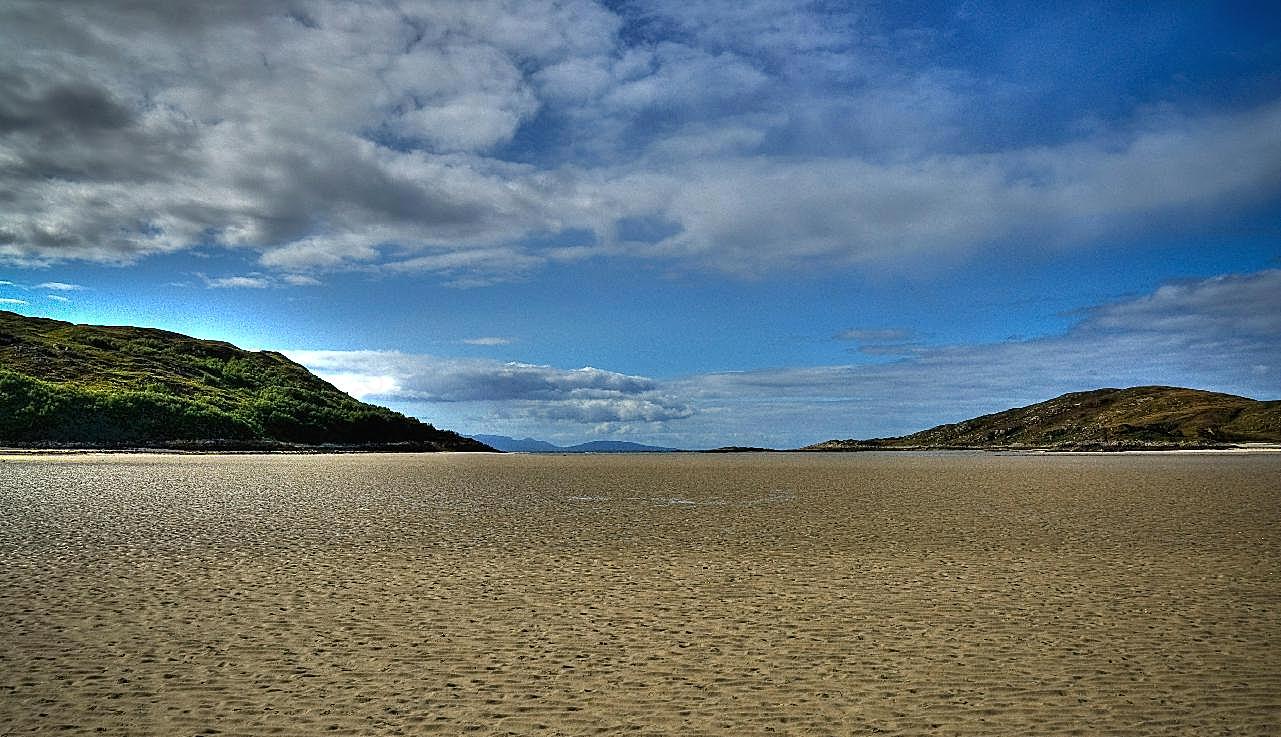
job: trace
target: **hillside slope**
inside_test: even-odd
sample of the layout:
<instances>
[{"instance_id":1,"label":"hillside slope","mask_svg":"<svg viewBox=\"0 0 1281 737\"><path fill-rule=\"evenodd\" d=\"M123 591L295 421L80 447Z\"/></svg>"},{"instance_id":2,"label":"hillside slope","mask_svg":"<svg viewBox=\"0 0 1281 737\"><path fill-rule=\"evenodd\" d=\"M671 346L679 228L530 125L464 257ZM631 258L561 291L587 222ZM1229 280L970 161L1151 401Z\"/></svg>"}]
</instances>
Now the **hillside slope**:
<instances>
[{"instance_id":1,"label":"hillside slope","mask_svg":"<svg viewBox=\"0 0 1281 737\"><path fill-rule=\"evenodd\" d=\"M0 444L94 446L203 447L269 447L276 444L400 447L417 450L491 450L485 445L381 407L359 402L275 351L245 351L229 344L149 328L88 326L0 311Z\"/></svg>"},{"instance_id":2,"label":"hillside slope","mask_svg":"<svg viewBox=\"0 0 1281 737\"><path fill-rule=\"evenodd\" d=\"M943 448L978 448L1023 447L1068 449L1213 446L1247 442L1281 442L1281 401L1261 401L1239 396L1175 387L1145 386L1125 389L1104 389L1071 393L1043 402L940 426L902 437L865 440L833 440L808 447L804 450L848 450L914 447Z\"/></svg>"}]
</instances>

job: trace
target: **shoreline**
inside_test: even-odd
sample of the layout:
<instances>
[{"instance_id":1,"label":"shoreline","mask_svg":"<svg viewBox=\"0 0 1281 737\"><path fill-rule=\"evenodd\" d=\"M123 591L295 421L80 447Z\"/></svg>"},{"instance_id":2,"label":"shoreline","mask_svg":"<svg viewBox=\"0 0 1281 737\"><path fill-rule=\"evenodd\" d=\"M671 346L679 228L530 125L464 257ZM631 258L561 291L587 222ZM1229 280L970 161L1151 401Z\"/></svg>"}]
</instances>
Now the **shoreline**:
<instances>
[{"instance_id":1,"label":"shoreline","mask_svg":"<svg viewBox=\"0 0 1281 737\"><path fill-rule=\"evenodd\" d=\"M205 445L121 446L99 446L75 444L45 445L0 445L0 456L43 455L120 454L203 455L247 455L262 454L287 455L363 454L466 453L498 454L503 452L495 449L475 450L443 448L418 443L361 445L301 445L272 443L260 445L250 444Z\"/></svg>"},{"instance_id":2,"label":"shoreline","mask_svg":"<svg viewBox=\"0 0 1281 737\"><path fill-rule=\"evenodd\" d=\"M460 450L397 446L364 446L217 447L211 448L169 447L17 446L0 446L0 457L108 455L240 456L249 455L295 455L464 454L558 457L563 456L647 456L716 454L720 455L807 454L958 454L1093 456L1144 455L1232 455L1281 453L1281 444L1238 444L1230 447L1137 447L1110 449L1092 448L1073 449L1018 447L933 447L818 449L807 448L789 449L756 448L592 453L555 453Z\"/></svg>"},{"instance_id":3,"label":"shoreline","mask_svg":"<svg viewBox=\"0 0 1281 737\"><path fill-rule=\"evenodd\" d=\"M1092 446L1076 448L1036 447L971 447L927 446L870 448L805 448L778 452L837 453L898 452L953 452L1019 454L1096 455L1194 453L1238 453L1281 452L1281 444L1259 444L1245 443L1227 446L1132 446L1111 448Z\"/></svg>"}]
</instances>

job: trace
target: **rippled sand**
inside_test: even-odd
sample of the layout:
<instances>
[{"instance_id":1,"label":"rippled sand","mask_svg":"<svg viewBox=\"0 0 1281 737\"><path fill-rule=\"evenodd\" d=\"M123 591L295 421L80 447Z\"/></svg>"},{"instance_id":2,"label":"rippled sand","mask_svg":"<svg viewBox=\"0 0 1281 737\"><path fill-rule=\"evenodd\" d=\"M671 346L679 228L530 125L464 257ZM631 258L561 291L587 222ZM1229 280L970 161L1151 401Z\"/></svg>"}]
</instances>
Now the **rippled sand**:
<instances>
[{"instance_id":1,"label":"rippled sand","mask_svg":"<svg viewBox=\"0 0 1281 737\"><path fill-rule=\"evenodd\" d=\"M8 456L0 465L0 734L202 735L597 734L1281 735L1281 455L1103 457L862 454L714 456Z\"/></svg>"}]
</instances>

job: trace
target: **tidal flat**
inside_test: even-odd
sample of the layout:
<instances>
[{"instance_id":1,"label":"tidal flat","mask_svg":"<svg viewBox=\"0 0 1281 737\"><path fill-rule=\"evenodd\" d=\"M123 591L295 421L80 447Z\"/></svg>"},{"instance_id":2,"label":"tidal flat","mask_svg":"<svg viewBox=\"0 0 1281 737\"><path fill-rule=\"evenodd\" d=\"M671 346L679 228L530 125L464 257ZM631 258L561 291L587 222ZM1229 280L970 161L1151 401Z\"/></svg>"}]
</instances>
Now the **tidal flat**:
<instances>
[{"instance_id":1,"label":"tidal flat","mask_svg":"<svg viewBox=\"0 0 1281 737\"><path fill-rule=\"evenodd\" d=\"M8 455L0 464L0 734L225 735L614 735L898 734L903 735L1281 735L1281 454L1112 456L863 453L823 454L566 456L492 455Z\"/></svg>"}]
</instances>

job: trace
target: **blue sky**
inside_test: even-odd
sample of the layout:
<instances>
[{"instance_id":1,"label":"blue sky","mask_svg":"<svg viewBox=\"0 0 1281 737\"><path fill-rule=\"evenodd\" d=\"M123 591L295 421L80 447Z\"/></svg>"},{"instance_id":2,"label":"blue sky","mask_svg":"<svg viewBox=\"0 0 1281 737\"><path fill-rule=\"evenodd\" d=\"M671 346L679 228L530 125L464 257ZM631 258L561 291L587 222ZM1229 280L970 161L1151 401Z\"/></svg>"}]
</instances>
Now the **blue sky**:
<instances>
[{"instance_id":1,"label":"blue sky","mask_svg":"<svg viewBox=\"0 0 1281 737\"><path fill-rule=\"evenodd\" d=\"M6 2L0 17L0 234L0 308L84 322L144 324L286 352L350 392L464 432L532 435L563 443L611 437L693 448L735 443L791 446L832 438L895 434L1097 385L1181 384L1275 399L1281 390L1281 16L1262 3L1023 3L523 2L232 2L176 8L165 2Z\"/></svg>"}]
</instances>

